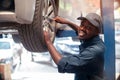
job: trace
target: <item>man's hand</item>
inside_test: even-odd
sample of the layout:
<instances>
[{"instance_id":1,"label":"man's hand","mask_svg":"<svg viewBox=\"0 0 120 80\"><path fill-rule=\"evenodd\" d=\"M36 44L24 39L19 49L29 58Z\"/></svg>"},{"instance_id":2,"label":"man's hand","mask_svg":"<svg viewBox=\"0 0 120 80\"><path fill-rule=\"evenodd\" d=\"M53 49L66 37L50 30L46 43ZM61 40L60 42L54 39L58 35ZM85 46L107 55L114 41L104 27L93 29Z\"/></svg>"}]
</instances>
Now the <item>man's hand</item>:
<instances>
[{"instance_id":1,"label":"man's hand","mask_svg":"<svg viewBox=\"0 0 120 80\"><path fill-rule=\"evenodd\" d=\"M59 23L63 24L67 24L68 22L69 21L61 17L58 16L53 19L53 20Z\"/></svg>"},{"instance_id":2,"label":"man's hand","mask_svg":"<svg viewBox=\"0 0 120 80\"><path fill-rule=\"evenodd\" d=\"M48 34L48 30L45 26L43 29L44 33L44 39L46 43L46 44L50 42L51 42L49 32Z\"/></svg>"},{"instance_id":3,"label":"man's hand","mask_svg":"<svg viewBox=\"0 0 120 80\"><path fill-rule=\"evenodd\" d=\"M57 51L52 43L51 39L50 41L50 36L48 32L48 30L45 26L43 29L44 33L44 37L46 44L47 47L52 58L57 65L58 63L62 57L60 53Z\"/></svg>"}]
</instances>

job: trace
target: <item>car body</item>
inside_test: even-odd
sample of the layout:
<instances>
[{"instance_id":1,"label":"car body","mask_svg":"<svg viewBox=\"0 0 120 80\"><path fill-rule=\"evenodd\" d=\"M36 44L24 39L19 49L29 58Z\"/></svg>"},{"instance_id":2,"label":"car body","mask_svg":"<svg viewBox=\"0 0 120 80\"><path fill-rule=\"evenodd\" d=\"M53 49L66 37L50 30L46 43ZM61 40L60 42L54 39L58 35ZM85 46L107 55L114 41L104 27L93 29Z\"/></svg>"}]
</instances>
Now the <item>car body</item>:
<instances>
[{"instance_id":1,"label":"car body","mask_svg":"<svg viewBox=\"0 0 120 80\"><path fill-rule=\"evenodd\" d=\"M54 45L59 52L63 55L66 56L72 54L79 54L79 48L80 44L81 44L79 39L76 37L65 37L57 38L56 36L54 43Z\"/></svg>"},{"instance_id":2,"label":"car body","mask_svg":"<svg viewBox=\"0 0 120 80\"><path fill-rule=\"evenodd\" d=\"M21 50L23 49L19 47L21 46L15 43L14 42L12 39L4 38L0 38L0 65L2 63L6 64L10 64L11 66L11 71L13 72L14 69L17 65L18 64L20 63L20 53L17 52L20 50Z\"/></svg>"},{"instance_id":3,"label":"car body","mask_svg":"<svg viewBox=\"0 0 120 80\"><path fill-rule=\"evenodd\" d=\"M4 11L0 13L1 19L0 17L0 22L6 22L7 21L12 22L23 23L24 25L24 23L28 24L32 22L33 20L34 13L35 7L35 0L22 0L24 1L18 0L1 0L2 5L0 6L2 7L1 10L5 10ZM15 6L15 8L16 9L10 8L14 10L14 12L12 11L8 11L10 12L6 11L10 9L7 8L12 5L14 5L13 8ZM6 5L8 6L5 6L5 2L7 4L8 2L9 5L10 6ZM29 4L25 4L28 2L29 2ZM21 5L22 3L22 7Z\"/></svg>"},{"instance_id":4,"label":"car body","mask_svg":"<svg viewBox=\"0 0 120 80\"><path fill-rule=\"evenodd\" d=\"M15 38L12 39L15 39L20 38L20 40L25 48L29 51L36 52L43 52L47 50L45 45L43 33L43 28L46 27L48 28L49 32L51 35L51 40L54 41L55 33L55 29L56 23L50 19L54 17L58 14L59 0L0 0L0 31L1 35L3 33L7 34L8 33L12 33ZM9 30L13 29L12 30L12 31Z\"/></svg>"}]
</instances>

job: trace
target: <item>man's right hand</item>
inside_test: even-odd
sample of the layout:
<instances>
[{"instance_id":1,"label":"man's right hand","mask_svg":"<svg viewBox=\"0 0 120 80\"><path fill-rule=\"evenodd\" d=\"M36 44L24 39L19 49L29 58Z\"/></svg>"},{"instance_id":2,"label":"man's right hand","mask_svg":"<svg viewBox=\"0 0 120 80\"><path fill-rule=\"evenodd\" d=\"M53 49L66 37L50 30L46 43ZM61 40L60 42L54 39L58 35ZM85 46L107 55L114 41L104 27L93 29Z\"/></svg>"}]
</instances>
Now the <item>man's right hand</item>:
<instances>
[{"instance_id":1,"label":"man's right hand","mask_svg":"<svg viewBox=\"0 0 120 80\"><path fill-rule=\"evenodd\" d=\"M63 24L67 24L68 22L69 21L61 17L57 16L54 18L53 19L53 20L59 23Z\"/></svg>"}]
</instances>

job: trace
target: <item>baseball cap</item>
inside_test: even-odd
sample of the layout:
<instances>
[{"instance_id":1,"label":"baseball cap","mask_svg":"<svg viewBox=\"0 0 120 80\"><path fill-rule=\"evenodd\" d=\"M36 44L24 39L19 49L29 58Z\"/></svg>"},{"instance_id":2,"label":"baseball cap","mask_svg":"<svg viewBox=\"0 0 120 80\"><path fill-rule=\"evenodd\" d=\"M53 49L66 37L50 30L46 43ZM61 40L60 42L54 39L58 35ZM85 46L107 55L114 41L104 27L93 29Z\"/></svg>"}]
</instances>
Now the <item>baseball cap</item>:
<instances>
[{"instance_id":1,"label":"baseball cap","mask_svg":"<svg viewBox=\"0 0 120 80\"><path fill-rule=\"evenodd\" d=\"M76 18L79 20L85 20L86 19L87 20L93 25L101 30L102 26L102 22L101 18L98 14L94 13L89 13L85 16L87 17L81 17L83 16Z\"/></svg>"}]
</instances>

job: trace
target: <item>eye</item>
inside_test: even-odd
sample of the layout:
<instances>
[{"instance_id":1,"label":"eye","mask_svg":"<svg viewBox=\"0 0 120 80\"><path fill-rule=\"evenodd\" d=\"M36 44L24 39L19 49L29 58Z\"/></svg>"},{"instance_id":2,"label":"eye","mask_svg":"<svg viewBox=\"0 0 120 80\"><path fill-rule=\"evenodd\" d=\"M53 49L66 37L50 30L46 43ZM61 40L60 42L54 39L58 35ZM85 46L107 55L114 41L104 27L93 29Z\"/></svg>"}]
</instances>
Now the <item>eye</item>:
<instances>
[{"instance_id":1,"label":"eye","mask_svg":"<svg viewBox=\"0 0 120 80\"><path fill-rule=\"evenodd\" d=\"M80 27L83 27L84 25L85 24L81 24Z\"/></svg>"},{"instance_id":2,"label":"eye","mask_svg":"<svg viewBox=\"0 0 120 80\"><path fill-rule=\"evenodd\" d=\"M88 26L85 28L90 29L93 27L91 25L86 25Z\"/></svg>"}]
</instances>

